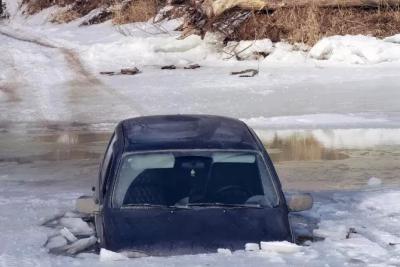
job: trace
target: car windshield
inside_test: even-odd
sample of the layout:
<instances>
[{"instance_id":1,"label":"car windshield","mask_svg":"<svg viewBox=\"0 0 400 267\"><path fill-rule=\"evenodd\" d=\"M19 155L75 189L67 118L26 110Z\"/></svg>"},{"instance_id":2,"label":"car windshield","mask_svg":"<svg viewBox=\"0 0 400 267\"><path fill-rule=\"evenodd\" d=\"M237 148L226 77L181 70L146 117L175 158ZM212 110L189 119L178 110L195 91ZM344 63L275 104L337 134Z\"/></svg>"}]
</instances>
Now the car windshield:
<instances>
[{"instance_id":1,"label":"car windshield","mask_svg":"<svg viewBox=\"0 0 400 267\"><path fill-rule=\"evenodd\" d=\"M216 206L271 207L277 205L278 197L269 171L259 153L244 151L185 151L151 152L125 155L115 184L113 196L113 206L118 208L123 207L172 207Z\"/></svg>"}]
</instances>

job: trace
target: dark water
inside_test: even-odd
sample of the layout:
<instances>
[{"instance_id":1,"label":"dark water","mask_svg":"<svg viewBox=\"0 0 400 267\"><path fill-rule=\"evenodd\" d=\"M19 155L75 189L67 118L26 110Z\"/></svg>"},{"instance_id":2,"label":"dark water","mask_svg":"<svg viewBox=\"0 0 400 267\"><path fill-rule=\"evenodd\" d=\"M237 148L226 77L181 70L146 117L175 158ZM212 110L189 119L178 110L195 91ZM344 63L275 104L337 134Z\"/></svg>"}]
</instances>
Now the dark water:
<instances>
[{"instance_id":1,"label":"dark water","mask_svg":"<svg viewBox=\"0 0 400 267\"><path fill-rule=\"evenodd\" d=\"M274 163L285 189L290 190L304 190L309 191L353 189L364 188L368 186L368 182L371 177L379 178L382 182L382 186L400 185L400 129L322 129L318 130L288 130L258 131ZM16 170L24 165L29 165L30 169L41 168L41 172L46 173L46 168L52 169L56 163L59 168L75 166L78 172L84 166L89 166L88 170L82 170L95 178L99 163L111 134L112 127L100 130L86 125L62 125L52 124L45 127L36 125L31 127L15 127L11 128L3 125L0 137L0 164L11 164Z\"/></svg>"},{"instance_id":2,"label":"dark water","mask_svg":"<svg viewBox=\"0 0 400 267\"><path fill-rule=\"evenodd\" d=\"M303 190L307 191L326 190L360 189L368 187L368 181L374 177L382 181L381 186L389 187L400 185L400 129L322 129L316 130L271 131L258 133L263 139L266 147L274 163L284 187L289 190Z\"/></svg>"}]
</instances>

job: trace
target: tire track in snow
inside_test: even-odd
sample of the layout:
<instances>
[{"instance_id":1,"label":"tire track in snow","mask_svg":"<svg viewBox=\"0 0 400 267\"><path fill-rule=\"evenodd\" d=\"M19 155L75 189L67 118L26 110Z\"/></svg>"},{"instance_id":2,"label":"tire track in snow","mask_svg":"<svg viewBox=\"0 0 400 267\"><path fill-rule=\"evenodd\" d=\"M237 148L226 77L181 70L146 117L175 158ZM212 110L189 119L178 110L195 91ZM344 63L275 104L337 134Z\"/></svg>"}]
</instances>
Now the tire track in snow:
<instances>
[{"instance_id":1,"label":"tire track in snow","mask_svg":"<svg viewBox=\"0 0 400 267\"><path fill-rule=\"evenodd\" d=\"M95 119L103 121L116 121L131 116L138 116L139 114L134 107L133 101L127 99L123 95L119 94L114 90L104 85L96 76L86 69L80 59L78 53L71 49L65 48L58 44L36 36L32 36L28 33L15 29L9 29L4 27L0 27L0 34L19 41L34 44L46 48L59 50L62 55L67 66L72 73L74 78L63 85L68 88L69 93L69 98L66 105L72 115L70 119L73 121L82 121L91 122ZM48 115L45 109L42 113L44 118ZM66 120L62 118L62 114L58 114L58 120ZM113 107L110 109L107 107Z\"/></svg>"},{"instance_id":2,"label":"tire track in snow","mask_svg":"<svg viewBox=\"0 0 400 267\"><path fill-rule=\"evenodd\" d=\"M4 93L6 95L8 103L9 102L17 102L21 100L19 96L18 97L17 88L18 78L20 78L16 74L17 72L13 58L8 54L2 51L1 56L2 62L0 63L8 65L11 73L8 77L12 78L6 81L2 81L1 77L0 80L0 92Z\"/></svg>"},{"instance_id":3,"label":"tire track in snow","mask_svg":"<svg viewBox=\"0 0 400 267\"><path fill-rule=\"evenodd\" d=\"M14 29L12 30L16 32L14 33L10 31L9 31L3 27L1 27L0 30L0 34L1 34L10 38L24 42L32 43L37 45L49 48L58 48L57 46L53 45L48 42L40 40L35 38L31 38L25 37L19 33L18 34L18 30Z\"/></svg>"},{"instance_id":4,"label":"tire track in snow","mask_svg":"<svg viewBox=\"0 0 400 267\"><path fill-rule=\"evenodd\" d=\"M23 75L18 75L18 70L14 59L11 53L9 53L9 47L7 43L3 43L3 40L1 40L0 51L0 116L1 122L4 126L5 121L11 118L20 113L19 111L20 107L24 105L23 100L21 96L22 93L20 89L26 86L26 81Z\"/></svg>"},{"instance_id":5,"label":"tire track in snow","mask_svg":"<svg viewBox=\"0 0 400 267\"><path fill-rule=\"evenodd\" d=\"M3 82L0 78L0 93L3 93L7 98L7 102L13 104L16 102L20 102L21 100L20 96L19 96L17 91L19 82L18 79L20 79L17 74L17 69L15 68L15 64L12 58L10 57L5 53L2 56L3 65L6 62L6 64L10 66L10 69L11 75L7 75L11 77L12 78ZM5 61L7 61L8 58L8 62Z\"/></svg>"},{"instance_id":6,"label":"tire track in snow","mask_svg":"<svg viewBox=\"0 0 400 267\"><path fill-rule=\"evenodd\" d=\"M0 92L2 92L7 96L8 100L8 102L17 102L21 101L21 99L18 95L16 91L17 89L17 87L13 85L5 84L7 85L0 85Z\"/></svg>"}]
</instances>

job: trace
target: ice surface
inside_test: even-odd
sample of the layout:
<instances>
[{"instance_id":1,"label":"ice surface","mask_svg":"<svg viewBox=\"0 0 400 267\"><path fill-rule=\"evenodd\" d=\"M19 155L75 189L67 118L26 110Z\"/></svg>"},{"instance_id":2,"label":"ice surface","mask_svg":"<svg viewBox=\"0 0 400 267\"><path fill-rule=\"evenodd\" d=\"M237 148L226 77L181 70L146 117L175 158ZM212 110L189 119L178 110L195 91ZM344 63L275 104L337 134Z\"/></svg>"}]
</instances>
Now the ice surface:
<instances>
[{"instance_id":1,"label":"ice surface","mask_svg":"<svg viewBox=\"0 0 400 267\"><path fill-rule=\"evenodd\" d=\"M246 123L255 128L271 127L275 127L279 125L281 127L285 127L286 124L292 127L305 128L313 127L318 126L334 128L339 125L344 126L357 124L358 125L366 125L370 124L379 125L379 124L383 125L388 121L384 118L374 118L362 116L362 114L358 115L359 114L306 114L308 115L290 116L282 116L265 118L265 117L252 118L248 119L243 119Z\"/></svg>"}]
</instances>

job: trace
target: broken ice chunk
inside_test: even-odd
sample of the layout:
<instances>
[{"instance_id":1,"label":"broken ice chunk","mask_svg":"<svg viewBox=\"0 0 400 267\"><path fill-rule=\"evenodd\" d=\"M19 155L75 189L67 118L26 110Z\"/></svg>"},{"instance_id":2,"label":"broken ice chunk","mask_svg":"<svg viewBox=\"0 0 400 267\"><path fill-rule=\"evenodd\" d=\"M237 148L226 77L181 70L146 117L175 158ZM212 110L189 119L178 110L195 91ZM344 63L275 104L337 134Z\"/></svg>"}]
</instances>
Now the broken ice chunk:
<instances>
[{"instance_id":1,"label":"broken ice chunk","mask_svg":"<svg viewBox=\"0 0 400 267\"><path fill-rule=\"evenodd\" d=\"M82 215L75 212L67 211L64 215L64 217L71 218L81 218L82 216Z\"/></svg>"},{"instance_id":2,"label":"broken ice chunk","mask_svg":"<svg viewBox=\"0 0 400 267\"><path fill-rule=\"evenodd\" d=\"M56 247L61 247L67 245L67 241L63 236L57 235L58 236L51 237L48 241L46 245L46 248L51 249L58 248Z\"/></svg>"},{"instance_id":3,"label":"broken ice chunk","mask_svg":"<svg viewBox=\"0 0 400 267\"><path fill-rule=\"evenodd\" d=\"M91 228L88 223L84 221L80 218L61 218L60 220L60 224L65 227L69 229L72 234L76 235L85 236L89 236L93 234L95 230Z\"/></svg>"},{"instance_id":4,"label":"broken ice chunk","mask_svg":"<svg viewBox=\"0 0 400 267\"><path fill-rule=\"evenodd\" d=\"M100 258L99 260L103 262L106 261L116 261L126 260L130 259L126 256L120 253L115 252L102 248L101 247L100 254Z\"/></svg>"},{"instance_id":5,"label":"broken ice chunk","mask_svg":"<svg viewBox=\"0 0 400 267\"><path fill-rule=\"evenodd\" d=\"M280 241L276 241L272 242L261 242L260 244L261 246L261 250L264 251L280 253L294 253L299 251L301 247L295 244L291 243L287 241L283 241L279 242Z\"/></svg>"},{"instance_id":6,"label":"broken ice chunk","mask_svg":"<svg viewBox=\"0 0 400 267\"><path fill-rule=\"evenodd\" d=\"M260 248L259 244L255 243L246 243L245 246L245 251L259 251L260 249Z\"/></svg>"},{"instance_id":7,"label":"broken ice chunk","mask_svg":"<svg viewBox=\"0 0 400 267\"><path fill-rule=\"evenodd\" d=\"M218 248L217 251L219 254L228 255L232 255L232 253L230 249L222 248Z\"/></svg>"},{"instance_id":8,"label":"broken ice chunk","mask_svg":"<svg viewBox=\"0 0 400 267\"><path fill-rule=\"evenodd\" d=\"M65 227L64 228L60 230L60 234L64 237L70 242L74 242L78 240L76 236L70 231Z\"/></svg>"},{"instance_id":9,"label":"broken ice chunk","mask_svg":"<svg viewBox=\"0 0 400 267\"><path fill-rule=\"evenodd\" d=\"M80 239L73 243L64 247L65 251L68 255L75 255L88 249L97 243L97 239L95 236L91 236L91 237Z\"/></svg>"}]
</instances>

